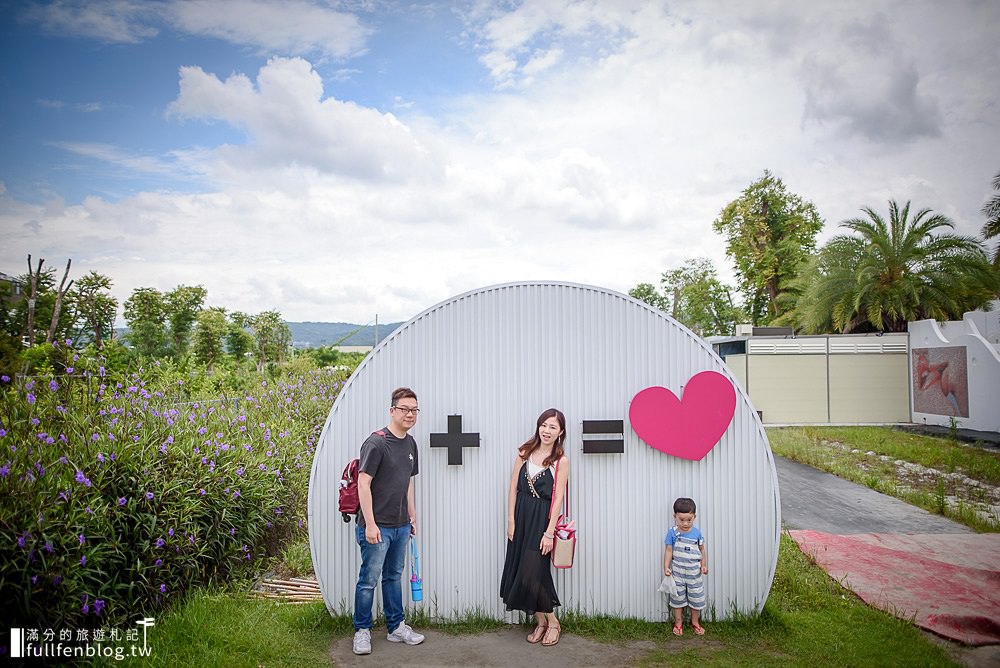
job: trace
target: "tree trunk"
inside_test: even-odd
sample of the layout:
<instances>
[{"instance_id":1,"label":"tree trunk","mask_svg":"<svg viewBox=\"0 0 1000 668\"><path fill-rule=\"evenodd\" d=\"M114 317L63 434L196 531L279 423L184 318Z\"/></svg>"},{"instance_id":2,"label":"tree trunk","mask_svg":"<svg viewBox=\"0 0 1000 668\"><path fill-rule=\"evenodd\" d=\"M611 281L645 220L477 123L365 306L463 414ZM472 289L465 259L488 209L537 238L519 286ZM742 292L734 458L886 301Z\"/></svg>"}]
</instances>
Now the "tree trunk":
<instances>
[{"instance_id":1,"label":"tree trunk","mask_svg":"<svg viewBox=\"0 0 1000 668\"><path fill-rule=\"evenodd\" d=\"M31 255L29 254L27 259L29 272L29 284L28 307L27 328L28 348L34 346L35 324L35 308L37 296L38 279L45 259L39 258L37 271L33 272L31 264Z\"/></svg>"},{"instance_id":2,"label":"tree trunk","mask_svg":"<svg viewBox=\"0 0 1000 668\"><path fill-rule=\"evenodd\" d=\"M46 343L51 344L53 340L58 323L62 302L66 293L72 285L73 281L66 283L71 264L71 259L69 259L61 282L57 293L51 321L46 338Z\"/></svg>"}]
</instances>

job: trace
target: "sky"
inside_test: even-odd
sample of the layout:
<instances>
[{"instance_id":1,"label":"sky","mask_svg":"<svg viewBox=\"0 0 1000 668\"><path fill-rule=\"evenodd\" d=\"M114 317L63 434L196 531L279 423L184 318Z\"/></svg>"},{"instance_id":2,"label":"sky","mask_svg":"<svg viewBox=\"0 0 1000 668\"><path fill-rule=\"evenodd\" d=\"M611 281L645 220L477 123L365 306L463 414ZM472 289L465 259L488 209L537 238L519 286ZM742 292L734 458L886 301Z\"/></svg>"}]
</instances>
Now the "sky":
<instances>
[{"instance_id":1,"label":"sky","mask_svg":"<svg viewBox=\"0 0 1000 668\"><path fill-rule=\"evenodd\" d=\"M1000 157L1000 5L992 0L697 1L559 0L424 2L305 0L102 0L34 2L0 0L0 273L24 275L29 254L61 272L71 258L71 279L93 271L109 276L121 304L139 287L204 286L208 305L253 313L276 309L288 321L401 322L455 295L494 284L540 280L568 281L624 292L696 257L711 259L725 282L735 280L723 239L711 229L721 210L768 169L792 192L815 204L825 223L820 245L866 205L886 214L890 198L950 216L960 234L978 235Z\"/></svg>"}]
</instances>

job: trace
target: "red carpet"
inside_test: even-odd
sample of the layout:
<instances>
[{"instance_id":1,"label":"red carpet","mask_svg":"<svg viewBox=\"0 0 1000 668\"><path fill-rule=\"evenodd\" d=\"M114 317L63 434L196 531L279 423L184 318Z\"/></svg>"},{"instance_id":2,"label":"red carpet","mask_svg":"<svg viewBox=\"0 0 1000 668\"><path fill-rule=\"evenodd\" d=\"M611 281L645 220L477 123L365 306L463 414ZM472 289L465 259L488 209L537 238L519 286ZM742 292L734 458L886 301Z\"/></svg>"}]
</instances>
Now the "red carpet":
<instances>
[{"instance_id":1,"label":"red carpet","mask_svg":"<svg viewBox=\"0 0 1000 668\"><path fill-rule=\"evenodd\" d=\"M804 553L811 555L822 568L869 604L905 619L913 619L917 625L944 637L971 645L1000 644L1000 534L863 534L843 536L808 530L788 532Z\"/></svg>"}]
</instances>

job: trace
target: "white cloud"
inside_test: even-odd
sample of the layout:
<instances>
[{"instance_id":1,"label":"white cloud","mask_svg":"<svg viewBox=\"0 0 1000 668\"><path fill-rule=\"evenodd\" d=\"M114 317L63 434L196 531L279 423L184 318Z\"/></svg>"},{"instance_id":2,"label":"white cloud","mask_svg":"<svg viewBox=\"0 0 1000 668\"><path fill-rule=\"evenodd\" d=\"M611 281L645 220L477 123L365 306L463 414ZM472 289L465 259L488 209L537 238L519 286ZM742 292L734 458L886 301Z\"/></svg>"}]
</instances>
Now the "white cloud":
<instances>
[{"instance_id":1,"label":"white cloud","mask_svg":"<svg viewBox=\"0 0 1000 668\"><path fill-rule=\"evenodd\" d=\"M323 98L323 81L304 59L273 58L259 71L255 86L245 75L235 74L223 81L197 67L181 67L180 93L167 112L173 116L190 119L218 119L245 130L251 139L246 145L223 147L217 155L223 162L247 169L270 169L287 165L310 167L320 172L369 179L399 180L432 176L436 169L425 148L395 116L331 97Z\"/></svg>"},{"instance_id":2,"label":"white cloud","mask_svg":"<svg viewBox=\"0 0 1000 668\"><path fill-rule=\"evenodd\" d=\"M255 45L264 52L294 55L316 53L341 58L359 55L365 50L366 40L371 33L355 15L337 10L328 5L304 0L287 0L277 3L260 0L228 0L222 4L214 0L187 0L170 3L168 13L175 27L189 33L220 38L235 44Z\"/></svg>"},{"instance_id":3,"label":"white cloud","mask_svg":"<svg viewBox=\"0 0 1000 668\"><path fill-rule=\"evenodd\" d=\"M115 202L93 197L78 205L33 205L0 196L4 266L20 267L27 252L111 275L122 301L138 286L206 285L211 303L254 313L275 307L291 320L403 320L447 297L492 283L537 279L569 280L625 291L696 255L714 259L725 277L732 274L711 223L723 207L768 167L794 192L815 203L828 224L821 241L866 204L883 212L888 197L943 212L955 218L961 232L975 233L1000 150L997 88L1000 58L992 47L1000 17L988 4L964 3L961 11L924 3L902 12L894 2L794 5L783 3L576 3L538 1L471 9L466 18L479 43L484 72L500 92L472 94L462 90L438 101L443 114L429 118L420 98L406 93L390 114L331 93L307 59L273 57L260 71L217 76L200 67L184 67L169 118L177 124L219 122L243 130L244 143L179 150L157 157L91 143L64 144L70 151L138 171L176 170L201 177L206 194L141 193ZM234 24L211 33L254 43L266 39ZM209 34L207 24L186 23L187 30Z\"/></svg>"}]
</instances>

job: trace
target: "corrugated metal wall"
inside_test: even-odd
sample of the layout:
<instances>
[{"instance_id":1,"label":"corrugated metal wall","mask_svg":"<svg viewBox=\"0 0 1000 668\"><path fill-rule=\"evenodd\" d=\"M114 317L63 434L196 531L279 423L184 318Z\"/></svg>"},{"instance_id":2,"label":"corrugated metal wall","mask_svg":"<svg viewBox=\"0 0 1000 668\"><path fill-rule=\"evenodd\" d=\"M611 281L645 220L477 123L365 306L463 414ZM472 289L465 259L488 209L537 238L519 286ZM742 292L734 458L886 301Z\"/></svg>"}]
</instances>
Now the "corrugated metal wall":
<instances>
[{"instance_id":1,"label":"corrugated metal wall","mask_svg":"<svg viewBox=\"0 0 1000 668\"><path fill-rule=\"evenodd\" d=\"M707 589L717 619L760 609L770 589L777 557L781 518L776 473L764 430L738 384L735 418L717 446L697 463L659 453L640 441L628 424L628 403L639 390L659 384L680 395L684 383L698 371L713 370L732 378L723 362L698 338L665 315L623 295L594 287L562 283L518 283L488 287L455 297L425 311L395 331L359 366L332 408L315 454L310 485L309 516L313 562L330 611L351 611L360 558L352 526L344 525L337 510L337 485L343 467L371 431L387 424L389 396L395 387L407 384L417 392L422 413L412 433L419 446L421 471L415 482L425 608L435 616L456 617L472 611L509 619L498 594L506 540L506 492L516 447L532 435L537 416L548 407L559 407L567 416L567 450L571 463L571 513L580 535L575 566L554 576L565 609L663 621L669 612L662 595L655 591L661 572L663 535L671 522L671 502L680 495L698 501L698 523L707 539L710 561ZM582 454L582 420L623 420L625 454ZM429 434L446 432L449 414L463 416L463 431L480 433L480 447L464 449L462 466L448 466L445 448L429 448Z\"/></svg>"}]
</instances>

